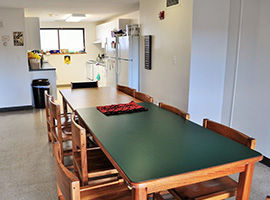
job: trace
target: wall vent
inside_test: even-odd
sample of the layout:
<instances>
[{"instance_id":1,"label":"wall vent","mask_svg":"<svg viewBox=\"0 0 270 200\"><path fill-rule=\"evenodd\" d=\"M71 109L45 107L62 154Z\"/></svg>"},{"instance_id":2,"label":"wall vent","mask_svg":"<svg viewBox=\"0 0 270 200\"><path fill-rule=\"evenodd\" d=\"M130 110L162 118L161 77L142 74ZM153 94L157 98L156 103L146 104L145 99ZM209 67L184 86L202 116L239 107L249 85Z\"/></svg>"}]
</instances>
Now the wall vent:
<instances>
[{"instance_id":1,"label":"wall vent","mask_svg":"<svg viewBox=\"0 0 270 200\"><path fill-rule=\"evenodd\" d=\"M180 4L180 0L166 0L166 8L169 8L177 6Z\"/></svg>"}]
</instances>

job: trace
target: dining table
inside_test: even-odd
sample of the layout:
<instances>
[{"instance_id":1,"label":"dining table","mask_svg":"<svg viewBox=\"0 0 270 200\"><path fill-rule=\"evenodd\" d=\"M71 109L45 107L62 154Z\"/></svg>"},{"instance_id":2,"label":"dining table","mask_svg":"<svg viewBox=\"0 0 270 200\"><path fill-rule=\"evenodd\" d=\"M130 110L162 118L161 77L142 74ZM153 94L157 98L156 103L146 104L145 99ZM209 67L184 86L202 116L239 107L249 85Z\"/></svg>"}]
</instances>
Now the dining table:
<instances>
[{"instance_id":1,"label":"dining table","mask_svg":"<svg viewBox=\"0 0 270 200\"><path fill-rule=\"evenodd\" d=\"M120 101L128 101L133 98L121 97L117 95L123 95L113 88L98 88L93 96L86 96L87 92L79 91L81 98L77 98L72 95L77 91L60 91L66 102L74 110L87 129L92 135L94 139L125 181L132 189L132 198L135 200L146 200L148 194L217 178L237 173L240 173L238 183L236 200L247 200L249 196L253 173L255 163L262 159L262 155L258 152L214 132L151 103L137 103L147 109L146 111L106 116L95 107L98 105L106 105L116 103L125 103ZM107 92L112 92L112 96L104 94L111 97L113 101L96 97ZM99 98L98 103L89 103L95 101L94 98ZM88 104L83 98L87 97Z\"/></svg>"},{"instance_id":2,"label":"dining table","mask_svg":"<svg viewBox=\"0 0 270 200\"><path fill-rule=\"evenodd\" d=\"M116 104L123 103L127 103L131 101L137 102L143 102L139 100L132 96L128 95L121 91L120 91L113 87L95 87L91 88L85 88L67 89L63 89L59 91L62 97L63 106L63 110L66 114L69 106L72 111L74 111L79 108L94 107L100 105Z\"/></svg>"}]
</instances>

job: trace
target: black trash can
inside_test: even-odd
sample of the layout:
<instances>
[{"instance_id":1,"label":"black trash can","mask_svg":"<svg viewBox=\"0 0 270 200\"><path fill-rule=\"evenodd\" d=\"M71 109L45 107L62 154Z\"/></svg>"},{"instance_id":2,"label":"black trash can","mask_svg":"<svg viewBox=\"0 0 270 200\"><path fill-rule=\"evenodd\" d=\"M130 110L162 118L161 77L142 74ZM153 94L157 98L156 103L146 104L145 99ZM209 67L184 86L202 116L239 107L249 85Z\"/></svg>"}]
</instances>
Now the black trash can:
<instances>
[{"instance_id":1,"label":"black trash can","mask_svg":"<svg viewBox=\"0 0 270 200\"><path fill-rule=\"evenodd\" d=\"M32 85L34 100L36 109L37 108L45 108L45 98L44 91L48 90L47 91L49 95L50 93L50 84L48 79L35 79L32 81Z\"/></svg>"}]
</instances>

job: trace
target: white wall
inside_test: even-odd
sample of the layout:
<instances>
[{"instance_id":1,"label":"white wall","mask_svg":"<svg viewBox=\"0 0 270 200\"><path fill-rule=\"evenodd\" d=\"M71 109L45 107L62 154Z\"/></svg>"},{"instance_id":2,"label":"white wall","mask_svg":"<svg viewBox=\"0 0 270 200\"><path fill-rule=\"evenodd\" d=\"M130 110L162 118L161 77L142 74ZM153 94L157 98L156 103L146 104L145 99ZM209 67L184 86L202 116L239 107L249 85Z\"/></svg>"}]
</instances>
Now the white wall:
<instances>
[{"instance_id":1,"label":"white wall","mask_svg":"<svg viewBox=\"0 0 270 200\"><path fill-rule=\"evenodd\" d=\"M165 10L165 4L163 0L140 0L140 9L141 37L140 74L140 81L141 91L150 95L153 96L155 102L162 101L187 111L188 107L189 83L189 70L190 62L191 42L192 20L192 15L193 1L182 1L180 6ZM144 69L144 35L152 35L152 70L148 70ZM159 20L158 13L163 10L165 11L165 20ZM173 66L173 57L176 57L176 64Z\"/></svg>"},{"instance_id":2,"label":"white wall","mask_svg":"<svg viewBox=\"0 0 270 200\"><path fill-rule=\"evenodd\" d=\"M0 36L1 40L0 47L0 90L1 94L0 103L0 108L16 107L23 106L32 106L31 97L31 88L29 74L28 70L27 51L26 44L23 46L14 46L13 41L13 31L22 31L25 35L25 26L24 9L18 9L0 8L0 21L3 21L3 28L0 28ZM7 41L8 45L4 47L2 40L2 36L6 36L6 35L10 37L10 41Z\"/></svg>"},{"instance_id":3,"label":"white wall","mask_svg":"<svg viewBox=\"0 0 270 200\"><path fill-rule=\"evenodd\" d=\"M221 120L222 107L224 82L226 63L227 38L228 30L229 16L230 0L219 1L213 0L194 0L193 17L192 42L190 74L189 106L188 112L191 114L191 120L199 124L202 124L203 118L208 118L217 121Z\"/></svg>"},{"instance_id":4,"label":"white wall","mask_svg":"<svg viewBox=\"0 0 270 200\"><path fill-rule=\"evenodd\" d=\"M96 39L96 35L95 29L96 25L95 23L87 22L68 23L66 22L40 22L41 28L85 28L85 40L86 50L87 54L69 54L71 57L71 64L69 65L64 64L64 55L54 55L46 56L46 58L52 66L56 68L57 80L57 85L69 84L73 81L86 81L86 62L91 59L96 59L97 55L103 51L101 48L100 44L92 44Z\"/></svg>"},{"instance_id":5,"label":"white wall","mask_svg":"<svg viewBox=\"0 0 270 200\"><path fill-rule=\"evenodd\" d=\"M236 75L235 68L237 64L238 44L239 40L238 40L240 29L239 31L240 23L240 14L241 10L240 1L242 0L233 0L230 4L230 14L229 23L227 52L225 78L224 85L223 104L221 122L226 125L230 126L232 107L233 95L234 91L234 80Z\"/></svg>"},{"instance_id":6,"label":"white wall","mask_svg":"<svg viewBox=\"0 0 270 200\"><path fill-rule=\"evenodd\" d=\"M38 17L26 17L25 19L26 35L26 39L25 37L26 42L27 50L39 50L41 49L40 36L40 22Z\"/></svg>"},{"instance_id":7,"label":"white wall","mask_svg":"<svg viewBox=\"0 0 270 200\"><path fill-rule=\"evenodd\" d=\"M232 111L232 122L231 126L239 130L256 139L256 149L269 158L270 156L270 146L269 148L270 136L269 120L270 118L270 95L269 91L270 81L270 66L269 68L270 58L269 54L270 50L270 25L269 23L270 15L269 11L270 7L270 0L260 0L256 1L250 0L243 0L243 12L241 28L242 32L240 39L238 72L236 79L236 89L235 98L226 105L233 105L229 103L234 103L234 108ZM229 88L227 93L224 94L224 101L228 100L227 96L232 96L232 90ZM226 84L227 85L231 85L233 80L228 78ZM230 21L237 20L237 18L232 18L236 16L235 13ZM227 70L226 76L231 76L230 71ZM224 114L223 118L227 118ZM236 65L233 69L235 70ZM239 5L240 0L238 0Z\"/></svg>"}]
</instances>

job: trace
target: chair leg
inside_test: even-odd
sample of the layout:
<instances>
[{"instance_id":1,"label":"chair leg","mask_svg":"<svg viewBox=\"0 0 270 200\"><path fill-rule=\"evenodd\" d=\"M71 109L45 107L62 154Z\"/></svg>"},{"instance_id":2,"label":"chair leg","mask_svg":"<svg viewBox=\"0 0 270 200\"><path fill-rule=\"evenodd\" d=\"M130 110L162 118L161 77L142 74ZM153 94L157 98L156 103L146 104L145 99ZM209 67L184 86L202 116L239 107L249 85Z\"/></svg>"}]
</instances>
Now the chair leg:
<instances>
[{"instance_id":1,"label":"chair leg","mask_svg":"<svg viewBox=\"0 0 270 200\"><path fill-rule=\"evenodd\" d=\"M48 142L51 142L51 138L48 132Z\"/></svg>"},{"instance_id":2,"label":"chair leg","mask_svg":"<svg viewBox=\"0 0 270 200\"><path fill-rule=\"evenodd\" d=\"M48 129L48 142L52 142L52 134Z\"/></svg>"},{"instance_id":3,"label":"chair leg","mask_svg":"<svg viewBox=\"0 0 270 200\"><path fill-rule=\"evenodd\" d=\"M154 193L153 196L153 200L166 200L162 197L163 196L159 194L161 193Z\"/></svg>"}]
</instances>

